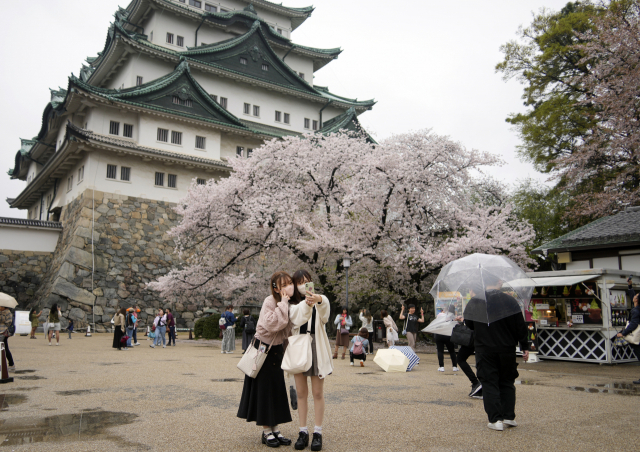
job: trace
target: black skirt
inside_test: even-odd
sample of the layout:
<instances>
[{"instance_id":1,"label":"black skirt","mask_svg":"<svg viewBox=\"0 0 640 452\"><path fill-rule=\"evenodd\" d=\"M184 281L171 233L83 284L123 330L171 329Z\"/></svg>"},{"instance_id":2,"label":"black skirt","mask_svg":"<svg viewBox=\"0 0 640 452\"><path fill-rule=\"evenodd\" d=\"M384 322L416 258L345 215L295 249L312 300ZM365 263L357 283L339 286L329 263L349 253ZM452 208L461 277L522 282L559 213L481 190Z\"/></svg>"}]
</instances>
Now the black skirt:
<instances>
[{"instance_id":1,"label":"black skirt","mask_svg":"<svg viewBox=\"0 0 640 452\"><path fill-rule=\"evenodd\" d=\"M121 349L122 345L121 344L121 339L124 334L121 329L120 326L116 326L114 330L113 348Z\"/></svg>"},{"instance_id":2,"label":"black skirt","mask_svg":"<svg viewBox=\"0 0 640 452\"><path fill-rule=\"evenodd\" d=\"M283 370L281 368L284 351L282 344L271 348L261 369L256 378L245 377L244 385L237 416L251 422L255 422L259 426L274 426L292 421ZM257 348L259 340L252 345Z\"/></svg>"}]
</instances>

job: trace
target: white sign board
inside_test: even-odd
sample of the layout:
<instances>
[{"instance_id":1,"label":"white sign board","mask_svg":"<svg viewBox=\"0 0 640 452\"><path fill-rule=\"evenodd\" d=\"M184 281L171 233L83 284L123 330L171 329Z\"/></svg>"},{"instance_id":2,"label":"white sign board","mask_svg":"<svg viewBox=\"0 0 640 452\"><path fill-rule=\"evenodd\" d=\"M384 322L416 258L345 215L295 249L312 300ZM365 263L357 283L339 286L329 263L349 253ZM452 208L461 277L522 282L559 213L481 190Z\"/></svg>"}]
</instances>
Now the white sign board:
<instances>
[{"instance_id":1,"label":"white sign board","mask_svg":"<svg viewBox=\"0 0 640 452\"><path fill-rule=\"evenodd\" d=\"M540 303L536 304L536 309L541 310L545 310L549 309L549 304L545 304Z\"/></svg>"},{"instance_id":2,"label":"white sign board","mask_svg":"<svg viewBox=\"0 0 640 452\"><path fill-rule=\"evenodd\" d=\"M584 324L583 315L572 315L572 319L573 323L578 324L582 324L583 322Z\"/></svg>"},{"instance_id":3,"label":"white sign board","mask_svg":"<svg viewBox=\"0 0 640 452\"><path fill-rule=\"evenodd\" d=\"M15 311L16 317L16 328L15 335L25 334L29 334L31 331L31 323L29 319L29 311Z\"/></svg>"},{"instance_id":4,"label":"white sign board","mask_svg":"<svg viewBox=\"0 0 640 452\"><path fill-rule=\"evenodd\" d=\"M542 319L538 322L540 322L540 325L547 325L548 323L548 321L543 319Z\"/></svg>"}]
</instances>

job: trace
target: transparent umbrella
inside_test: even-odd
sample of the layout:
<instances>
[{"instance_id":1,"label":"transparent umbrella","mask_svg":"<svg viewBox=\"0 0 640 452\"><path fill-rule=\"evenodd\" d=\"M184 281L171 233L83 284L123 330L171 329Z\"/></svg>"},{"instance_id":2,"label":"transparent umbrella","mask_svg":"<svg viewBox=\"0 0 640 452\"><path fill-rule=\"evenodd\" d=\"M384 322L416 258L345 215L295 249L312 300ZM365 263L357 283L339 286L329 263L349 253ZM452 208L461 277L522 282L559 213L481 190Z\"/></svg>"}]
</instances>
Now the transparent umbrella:
<instances>
[{"instance_id":1,"label":"transparent umbrella","mask_svg":"<svg viewBox=\"0 0 640 452\"><path fill-rule=\"evenodd\" d=\"M523 312L528 307L535 284L513 261L506 257L476 253L449 263L442 269L430 292L436 300L441 292L458 292L462 294L469 294L471 299L465 309L463 315L465 319L486 323L491 323L514 314Z\"/></svg>"}]
</instances>

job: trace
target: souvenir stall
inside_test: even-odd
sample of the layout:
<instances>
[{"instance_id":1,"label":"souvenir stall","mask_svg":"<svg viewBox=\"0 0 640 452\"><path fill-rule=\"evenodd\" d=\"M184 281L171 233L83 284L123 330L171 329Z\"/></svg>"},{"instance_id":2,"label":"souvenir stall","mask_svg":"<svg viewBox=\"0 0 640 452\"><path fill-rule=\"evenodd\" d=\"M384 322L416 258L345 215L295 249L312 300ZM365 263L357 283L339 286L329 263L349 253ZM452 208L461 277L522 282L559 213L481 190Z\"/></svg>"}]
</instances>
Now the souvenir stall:
<instances>
[{"instance_id":1,"label":"souvenir stall","mask_svg":"<svg viewBox=\"0 0 640 452\"><path fill-rule=\"evenodd\" d=\"M529 307L525 314L529 329L529 340L537 350L539 358L613 364L614 363L637 362L633 351L629 346L614 347L610 339L625 327L633 303L626 293L628 275L633 276L634 289L640 293L640 273L626 271L603 269L587 269L528 273L536 285Z\"/></svg>"}]
</instances>

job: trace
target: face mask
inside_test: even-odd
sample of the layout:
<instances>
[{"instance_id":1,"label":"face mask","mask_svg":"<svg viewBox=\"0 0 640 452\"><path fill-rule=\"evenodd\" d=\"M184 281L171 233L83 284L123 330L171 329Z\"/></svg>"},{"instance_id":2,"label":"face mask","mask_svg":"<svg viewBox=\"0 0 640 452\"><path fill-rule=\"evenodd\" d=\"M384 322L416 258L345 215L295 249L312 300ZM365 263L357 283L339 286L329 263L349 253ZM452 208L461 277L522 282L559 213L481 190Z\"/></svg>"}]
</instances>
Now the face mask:
<instances>
[{"instance_id":1,"label":"face mask","mask_svg":"<svg viewBox=\"0 0 640 452\"><path fill-rule=\"evenodd\" d=\"M289 284L283 288L283 290L288 297L292 297L293 296L294 288L293 284Z\"/></svg>"},{"instance_id":2,"label":"face mask","mask_svg":"<svg viewBox=\"0 0 640 452\"><path fill-rule=\"evenodd\" d=\"M298 292L303 296L307 295L306 294L306 286L303 284L297 286Z\"/></svg>"}]
</instances>

